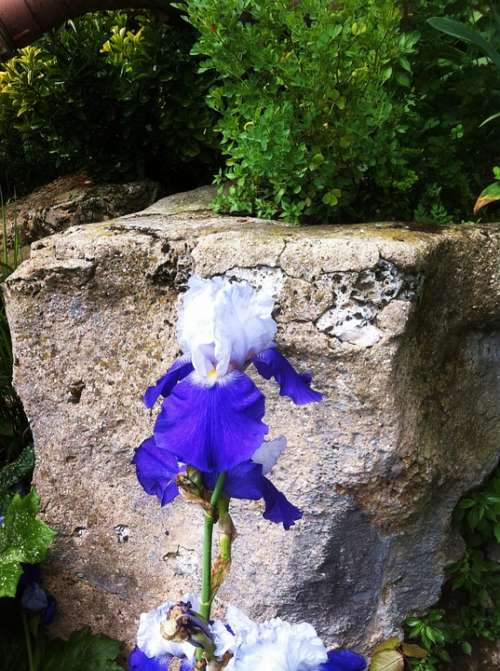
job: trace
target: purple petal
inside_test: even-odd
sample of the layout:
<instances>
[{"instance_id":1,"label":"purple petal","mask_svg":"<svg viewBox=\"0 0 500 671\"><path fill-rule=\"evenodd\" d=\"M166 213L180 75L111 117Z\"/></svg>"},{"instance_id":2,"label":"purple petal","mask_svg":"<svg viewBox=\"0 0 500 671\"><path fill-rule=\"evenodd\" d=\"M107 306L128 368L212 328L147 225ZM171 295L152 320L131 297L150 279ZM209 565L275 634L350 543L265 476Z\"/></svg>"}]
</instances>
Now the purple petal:
<instances>
[{"instance_id":1,"label":"purple petal","mask_svg":"<svg viewBox=\"0 0 500 671\"><path fill-rule=\"evenodd\" d=\"M246 461L227 472L224 488L224 493L233 498L249 500L258 500L263 498L265 502L264 518L276 523L282 523L285 529L289 529L296 521L302 518L302 512L289 502L285 496L262 474L262 466L251 461ZM213 473L204 475L204 481L207 488L213 489L218 475Z\"/></svg>"},{"instance_id":2,"label":"purple petal","mask_svg":"<svg viewBox=\"0 0 500 671\"><path fill-rule=\"evenodd\" d=\"M363 656L359 654L346 649L340 649L328 652L328 661L322 664L318 667L318 671L365 671L367 664Z\"/></svg>"},{"instance_id":3,"label":"purple petal","mask_svg":"<svg viewBox=\"0 0 500 671\"><path fill-rule=\"evenodd\" d=\"M57 609L57 603L55 599L52 595L48 594L48 602L47 606L43 612L41 621L44 626L49 626L53 621L55 617Z\"/></svg>"},{"instance_id":4,"label":"purple petal","mask_svg":"<svg viewBox=\"0 0 500 671\"><path fill-rule=\"evenodd\" d=\"M265 507L264 518L275 523L282 523L285 529L288 530L298 520L302 518L302 513L299 509L289 502L287 498L275 487L271 481L264 477L263 480L263 496L265 503Z\"/></svg>"},{"instance_id":5,"label":"purple petal","mask_svg":"<svg viewBox=\"0 0 500 671\"><path fill-rule=\"evenodd\" d=\"M155 426L154 435L158 446L170 451L181 461L189 464L205 472L223 472L250 458L261 444L268 428L262 421L264 414L264 398L249 377L241 372L234 372L210 386L197 384L194 373L175 386L170 396L164 403Z\"/></svg>"},{"instance_id":6,"label":"purple petal","mask_svg":"<svg viewBox=\"0 0 500 671\"><path fill-rule=\"evenodd\" d=\"M253 362L258 371L264 378L268 380L273 376L280 387L280 395L289 397L298 405L321 401L323 397L321 393L311 389L310 385L312 377L309 373L299 374L285 357L275 348L269 348L253 358Z\"/></svg>"},{"instance_id":7,"label":"purple petal","mask_svg":"<svg viewBox=\"0 0 500 671\"><path fill-rule=\"evenodd\" d=\"M156 385L149 387L144 394L144 402L147 408L152 408L160 396L167 397L178 382L183 379L193 371L193 366L189 358L183 357L176 360L166 373L157 381Z\"/></svg>"},{"instance_id":8,"label":"purple petal","mask_svg":"<svg viewBox=\"0 0 500 671\"><path fill-rule=\"evenodd\" d=\"M137 647L135 647L130 654L128 660L128 671L168 671L169 663L167 659L149 658Z\"/></svg>"},{"instance_id":9,"label":"purple petal","mask_svg":"<svg viewBox=\"0 0 500 671\"><path fill-rule=\"evenodd\" d=\"M245 461L227 472L224 488L224 493L228 496L234 498L252 500L260 500L263 496L263 483L262 466L251 461ZM217 472L216 473L204 474L204 480L205 486L209 489L213 489L218 476Z\"/></svg>"},{"instance_id":10,"label":"purple petal","mask_svg":"<svg viewBox=\"0 0 500 671\"><path fill-rule=\"evenodd\" d=\"M32 582L24 589L21 600L21 604L23 609L31 613L37 613L45 610L48 605L48 598L47 594L37 582Z\"/></svg>"},{"instance_id":11,"label":"purple petal","mask_svg":"<svg viewBox=\"0 0 500 671\"><path fill-rule=\"evenodd\" d=\"M136 467L137 478L143 488L148 494L157 496L160 501L162 506L172 501L179 494L176 482L176 477L180 470L176 459L172 453L164 449L159 448L153 436L144 441L136 450L132 462Z\"/></svg>"}]
</instances>

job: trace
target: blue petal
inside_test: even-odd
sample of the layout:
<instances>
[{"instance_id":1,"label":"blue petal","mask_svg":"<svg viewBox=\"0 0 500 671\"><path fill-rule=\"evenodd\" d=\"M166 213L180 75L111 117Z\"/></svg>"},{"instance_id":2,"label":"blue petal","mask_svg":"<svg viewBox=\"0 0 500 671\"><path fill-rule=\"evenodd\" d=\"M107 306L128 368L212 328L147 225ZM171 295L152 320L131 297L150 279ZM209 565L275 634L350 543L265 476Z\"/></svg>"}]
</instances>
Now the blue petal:
<instances>
[{"instance_id":1,"label":"blue petal","mask_svg":"<svg viewBox=\"0 0 500 671\"><path fill-rule=\"evenodd\" d=\"M251 461L245 461L227 472L224 487L224 495L234 498L250 500L260 500L263 496L263 483L262 466ZM213 490L218 476L216 472L209 474L204 474L204 483L207 488Z\"/></svg>"},{"instance_id":2,"label":"blue petal","mask_svg":"<svg viewBox=\"0 0 500 671\"><path fill-rule=\"evenodd\" d=\"M38 613L44 610L48 607L48 597L46 593L37 582L32 582L27 585L23 592L21 599L21 604L23 609L31 613Z\"/></svg>"},{"instance_id":3,"label":"blue petal","mask_svg":"<svg viewBox=\"0 0 500 671\"><path fill-rule=\"evenodd\" d=\"M165 375L160 378L155 385L148 388L144 395L144 402L147 408L152 408L160 396L167 397L178 382L183 379L194 370L192 363L189 359L182 357L174 362Z\"/></svg>"},{"instance_id":4,"label":"blue petal","mask_svg":"<svg viewBox=\"0 0 500 671\"><path fill-rule=\"evenodd\" d=\"M174 387L170 396L165 400L155 426L154 435L158 446L170 451L181 461L189 464L205 472L223 472L250 458L261 444L268 428L262 421L264 414L264 398L249 377L241 372L233 372L210 386L197 384L196 374L192 374Z\"/></svg>"},{"instance_id":5,"label":"blue petal","mask_svg":"<svg viewBox=\"0 0 500 671\"><path fill-rule=\"evenodd\" d=\"M362 655L345 649L340 649L328 652L328 661L318 667L318 671L364 671L367 665L366 661Z\"/></svg>"},{"instance_id":6,"label":"blue petal","mask_svg":"<svg viewBox=\"0 0 500 671\"><path fill-rule=\"evenodd\" d=\"M138 647L135 647L130 654L128 660L128 671L168 671L169 665L167 659L148 658Z\"/></svg>"},{"instance_id":7,"label":"blue petal","mask_svg":"<svg viewBox=\"0 0 500 671\"><path fill-rule=\"evenodd\" d=\"M253 362L258 371L264 378L268 380L273 376L280 387L280 395L290 397L298 406L312 402L317 402L322 400L322 394L310 388L312 376L308 373L299 374L285 357L274 348L269 348L253 358Z\"/></svg>"},{"instance_id":8,"label":"blue petal","mask_svg":"<svg viewBox=\"0 0 500 671\"><path fill-rule=\"evenodd\" d=\"M57 603L55 599L52 595L48 594L47 596L48 602L47 606L43 612L41 621L44 626L49 626L54 619L56 613L57 607Z\"/></svg>"},{"instance_id":9,"label":"blue petal","mask_svg":"<svg viewBox=\"0 0 500 671\"><path fill-rule=\"evenodd\" d=\"M302 518L302 513L299 509L289 502L285 496L268 479L264 477L263 482L264 487L263 492L263 496L265 504L264 518L276 523L282 523L285 529L288 530L298 520Z\"/></svg>"},{"instance_id":10,"label":"blue petal","mask_svg":"<svg viewBox=\"0 0 500 671\"><path fill-rule=\"evenodd\" d=\"M264 518L276 523L282 523L285 529L289 529L296 521L302 518L302 512L289 502L285 496L262 474L262 465L250 461L246 461L227 472L224 488L224 493L233 498L249 500L257 500L263 498L265 502ZM218 474L204 474L204 480L206 487L213 490Z\"/></svg>"},{"instance_id":11,"label":"blue petal","mask_svg":"<svg viewBox=\"0 0 500 671\"><path fill-rule=\"evenodd\" d=\"M172 501L179 493L176 481L176 477L180 470L176 459L172 453L164 449L159 448L156 443L154 437L150 437L143 442L136 450L132 462L136 467L137 477L142 487L148 494L157 496L160 501L162 506Z\"/></svg>"}]
</instances>

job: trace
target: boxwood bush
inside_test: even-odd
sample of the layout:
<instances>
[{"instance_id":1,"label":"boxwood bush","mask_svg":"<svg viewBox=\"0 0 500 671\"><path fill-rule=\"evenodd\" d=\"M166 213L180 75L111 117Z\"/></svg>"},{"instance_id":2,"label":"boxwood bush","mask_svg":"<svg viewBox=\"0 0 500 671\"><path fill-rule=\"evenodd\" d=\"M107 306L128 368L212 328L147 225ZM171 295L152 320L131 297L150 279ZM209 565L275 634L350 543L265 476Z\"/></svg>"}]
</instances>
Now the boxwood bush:
<instances>
[{"instance_id":1,"label":"boxwood bush","mask_svg":"<svg viewBox=\"0 0 500 671\"><path fill-rule=\"evenodd\" d=\"M214 116L203 101L210 79L197 73L197 62L189 53L195 37L193 29L184 22L166 23L154 15L122 12L105 12L87 15L46 36L0 67L0 180L5 190L19 192L34 184L73 169L84 167L104 179L126 179L146 175L160 179L171 190L211 180L215 153L212 131Z\"/></svg>"},{"instance_id":2,"label":"boxwood bush","mask_svg":"<svg viewBox=\"0 0 500 671\"><path fill-rule=\"evenodd\" d=\"M201 35L192 52L203 59L203 69L215 73L218 82L209 91L208 102L218 113L225 165L218 178L221 187L217 203L220 210L298 221L347 221L378 218L433 219L441 223L470 214L481 175L493 146L478 126L490 107L483 88L491 74L487 64L477 73L477 55L471 52L464 62L463 53L426 24L431 15L456 13L470 21L481 20L481 11L489 12L488 3L473 3L477 7L444 0L422 0L412 3L383 0L344 0L330 3L323 0L191 0L178 4Z\"/></svg>"},{"instance_id":3,"label":"boxwood bush","mask_svg":"<svg viewBox=\"0 0 500 671\"><path fill-rule=\"evenodd\" d=\"M409 86L410 59L417 37L400 29L401 16L392 0L351 0L335 3L318 0L190 0L185 5L190 21L201 34L193 53L205 57L203 67L217 72L220 82L209 91L208 103L222 116L217 127L222 136L222 149L227 159L221 178L231 180L231 187L219 194L219 208L235 212L251 212L264 217L281 217L293 221L310 218L332 218L349 208L356 209L356 201L369 180L383 192L409 189L416 181L400 141L405 121L405 103L394 95L394 88Z\"/></svg>"}]
</instances>

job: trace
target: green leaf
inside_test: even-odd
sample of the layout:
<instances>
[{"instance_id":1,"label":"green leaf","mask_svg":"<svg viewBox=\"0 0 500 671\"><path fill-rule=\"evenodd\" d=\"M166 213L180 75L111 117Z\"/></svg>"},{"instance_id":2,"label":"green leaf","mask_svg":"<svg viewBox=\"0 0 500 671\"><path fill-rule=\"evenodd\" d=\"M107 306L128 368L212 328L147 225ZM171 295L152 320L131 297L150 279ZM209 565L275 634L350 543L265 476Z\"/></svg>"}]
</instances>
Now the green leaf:
<instances>
[{"instance_id":1,"label":"green leaf","mask_svg":"<svg viewBox=\"0 0 500 671\"><path fill-rule=\"evenodd\" d=\"M418 645L409 643L402 643L402 651L404 656L417 659L423 659L428 656L428 652L424 649Z\"/></svg>"},{"instance_id":2,"label":"green leaf","mask_svg":"<svg viewBox=\"0 0 500 671\"><path fill-rule=\"evenodd\" d=\"M11 496L10 492L11 488L20 483L32 472L34 465L34 454L32 446L28 445L21 453L15 462L5 465L0 471L0 513L4 513Z\"/></svg>"},{"instance_id":3,"label":"green leaf","mask_svg":"<svg viewBox=\"0 0 500 671\"><path fill-rule=\"evenodd\" d=\"M312 171L316 170L325 160L325 158L321 152L317 152L312 158L310 163L309 168Z\"/></svg>"},{"instance_id":4,"label":"green leaf","mask_svg":"<svg viewBox=\"0 0 500 671\"><path fill-rule=\"evenodd\" d=\"M494 120L498 118L500 118L500 112L498 112L494 114L485 119L480 125L479 128L483 127L484 126Z\"/></svg>"},{"instance_id":5,"label":"green leaf","mask_svg":"<svg viewBox=\"0 0 500 671\"><path fill-rule=\"evenodd\" d=\"M122 667L115 662L120 650L120 643L103 635L93 635L88 627L77 632L73 632L67 641L53 640L47 650L42 665L43 671L123 671Z\"/></svg>"},{"instance_id":6,"label":"green leaf","mask_svg":"<svg viewBox=\"0 0 500 671\"><path fill-rule=\"evenodd\" d=\"M401 640L398 636L394 636L384 641L375 648L374 654L387 650L393 650L401 645Z\"/></svg>"},{"instance_id":7,"label":"green leaf","mask_svg":"<svg viewBox=\"0 0 500 671\"><path fill-rule=\"evenodd\" d=\"M481 193L475 204L474 209L475 214L482 208L487 205L500 200L500 181L497 181L485 188Z\"/></svg>"},{"instance_id":8,"label":"green leaf","mask_svg":"<svg viewBox=\"0 0 500 671\"><path fill-rule=\"evenodd\" d=\"M494 63L499 70L500 68L500 55L491 44L487 42L481 34L470 26L466 24L449 18L434 17L428 19L428 23L434 28L451 36L471 43L483 50L490 58Z\"/></svg>"},{"instance_id":9,"label":"green leaf","mask_svg":"<svg viewBox=\"0 0 500 671\"><path fill-rule=\"evenodd\" d=\"M470 656L472 653L472 647L470 643L466 641L465 640L462 644L462 649L465 654Z\"/></svg>"},{"instance_id":10,"label":"green leaf","mask_svg":"<svg viewBox=\"0 0 500 671\"><path fill-rule=\"evenodd\" d=\"M376 653L373 657L368 671L404 671L404 659L402 654L395 650L387 650Z\"/></svg>"},{"instance_id":11,"label":"green leaf","mask_svg":"<svg viewBox=\"0 0 500 671\"><path fill-rule=\"evenodd\" d=\"M337 204L342 193L340 189L333 189L324 194L322 198L322 202L327 205L333 206L337 205Z\"/></svg>"},{"instance_id":12,"label":"green leaf","mask_svg":"<svg viewBox=\"0 0 500 671\"><path fill-rule=\"evenodd\" d=\"M33 488L25 498L16 493L6 510L4 523L0 530L0 597L11 597L15 596L18 580L22 573L20 563L28 563L33 564L41 562L46 556L48 548L54 539L55 533L44 523L36 518L39 511L39 498Z\"/></svg>"},{"instance_id":13,"label":"green leaf","mask_svg":"<svg viewBox=\"0 0 500 671\"><path fill-rule=\"evenodd\" d=\"M382 72L382 81L384 82L390 79L392 75L393 70L391 66L387 66Z\"/></svg>"}]
</instances>

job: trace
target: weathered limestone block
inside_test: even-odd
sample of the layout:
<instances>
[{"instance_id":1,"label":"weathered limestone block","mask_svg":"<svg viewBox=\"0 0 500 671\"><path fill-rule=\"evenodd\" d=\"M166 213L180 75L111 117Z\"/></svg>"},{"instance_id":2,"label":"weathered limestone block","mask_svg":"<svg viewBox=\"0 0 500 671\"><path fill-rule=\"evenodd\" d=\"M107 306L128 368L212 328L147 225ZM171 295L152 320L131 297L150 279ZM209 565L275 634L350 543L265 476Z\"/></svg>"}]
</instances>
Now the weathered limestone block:
<instances>
[{"instance_id":1,"label":"weathered limestone block","mask_svg":"<svg viewBox=\"0 0 500 671\"><path fill-rule=\"evenodd\" d=\"M272 384L264 384L271 437L285 433L290 444L272 479L304 510L304 519L288 532L263 520L260 503L234 505L237 529L232 576L221 594L221 607L228 598L255 617L278 615L313 622L329 644L343 644L365 649L395 632L406 615L426 608L439 598L445 565L461 551L461 544L450 529L450 514L460 496L492 471L500 455L500 227L454 227L435 233L386 224L297 228L249 218L216 217L207 211L207 193L201 193L164 200L144 212L105 223L77 227L34 244L31 257L8 279L5 294L16 356L15 383L33 427L37 454L36 485L42 498L45 518L59 533L48 563L49 585L61 604L59 626L63 633L89 622L96 629L129 641L134 638L138 615L168 597L176 598L198 585L201 517L197 509L180 500L163 509L140 489L130 462L135 447L151 432L153 420L140 401L144 389L158 377L177 354L175 327L177 299L191 273L243 278L258 286L268 282L275 292L279 347L302 369L312 370L325 403L299 409L280 397Z\"/></svg>"},{"instance_id":2,"label":"weathered limestone block","mask_svg":"<svg viewBox=\"0 0 500 671\"><path fill-rule=\"evenodd\" d=\"M151 180L144 180L125 183L96 184L84 172L59 178L8 205L6 210L8 245L12 246L15 227L19 232L22 244L26 245L53 233L60 232L74 225L99 222L140 210L153 203L158 196L159 185ZM0 246L3 238L3 227L0 225Z\"/></svg>"}]
</instances>

